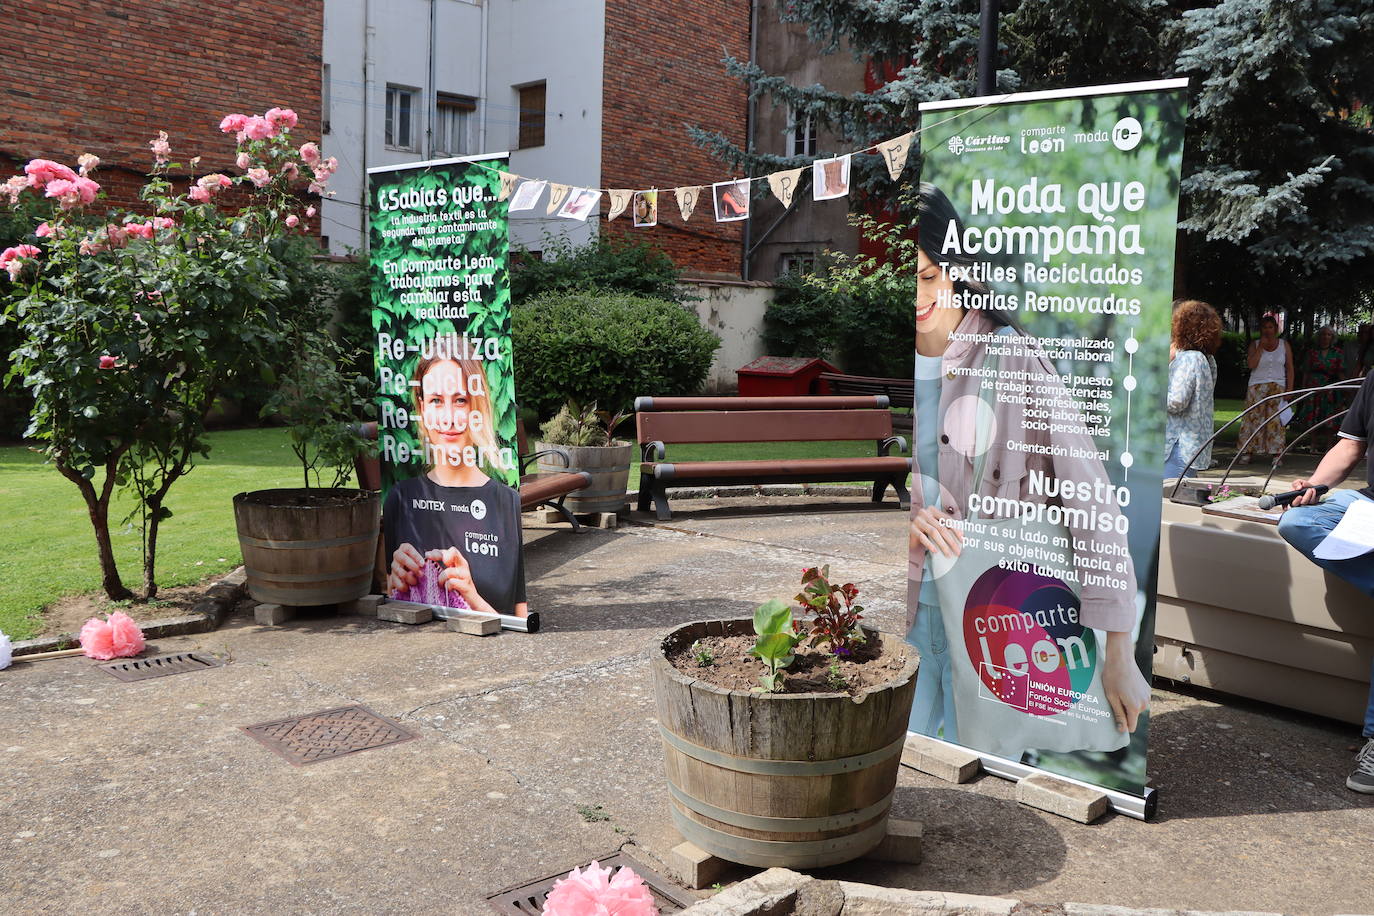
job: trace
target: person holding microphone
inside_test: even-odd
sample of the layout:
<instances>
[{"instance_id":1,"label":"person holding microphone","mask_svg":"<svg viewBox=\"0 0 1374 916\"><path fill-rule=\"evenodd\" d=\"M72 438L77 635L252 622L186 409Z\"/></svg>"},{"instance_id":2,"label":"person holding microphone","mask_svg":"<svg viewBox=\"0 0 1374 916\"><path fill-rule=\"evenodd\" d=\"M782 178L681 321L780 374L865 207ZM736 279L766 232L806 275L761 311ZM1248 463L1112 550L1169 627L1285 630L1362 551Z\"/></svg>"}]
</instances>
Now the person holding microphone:
<instances>
[{"instance_id":1,"label":"person holding microphone","mask_svg":"<svg viewBox=\"0 0 1374 916\"><path fill-rule=\"evenodd\" d=\"M1339 431L1337 441L1325 454L1311 477L1293 481L1290 507L1283 513L1278 526L1279 534L1291 545L1321 567L1350 583L1367 595L1374 597L1374 552L1342 559L1318 558L1313 553L1355 502L1374 500L1374 471L1367 462L1367 486L1362 490L1340 489L1321 499L1322 493L1344 481L1362 458L1368 458L1374 421L1374 372L1365 378ZM1363 725L1364 745L1357 755L1356 768L1347 780L1347 787L1357 792L1374 795L1374 672L1372 668L1370 694Z\"/></svg>"}]
</instances>

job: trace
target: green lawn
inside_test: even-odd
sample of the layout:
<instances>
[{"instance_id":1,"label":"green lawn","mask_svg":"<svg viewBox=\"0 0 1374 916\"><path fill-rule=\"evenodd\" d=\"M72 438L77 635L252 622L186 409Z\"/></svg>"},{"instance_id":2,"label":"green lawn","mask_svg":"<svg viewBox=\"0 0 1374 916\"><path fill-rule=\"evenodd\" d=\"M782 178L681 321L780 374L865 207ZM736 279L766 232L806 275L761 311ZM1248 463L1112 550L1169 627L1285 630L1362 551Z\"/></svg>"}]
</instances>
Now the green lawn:
<instances>
[{"instance_id":1,"label":"green lawn","mask_svg":"<svg viewBox=\"0 0 1374 916\"><path fill-rule=\"evenodd\" d=\"M30 637L39 627L38 615L44 607L62 596L99 590L100 576L91 526L77 488L23 446L0 447L0 630L14 638ZM193 583L217 571L232 569L240 561L231 502L233 494L246 490L299 485L299 470L282 429L223 431L211 434L211 457L172 488L169 503L174 515L162 525L159 541L158 579L162 587ZM761 457L836 457L866 453L861 443L806 442L763 445L694 445L669 448L668 461L743 459ZM117 496L111 515L116 522L112 534L120 570L127 586L137 589L141 583L137 527L120 525L132 502ZM630 488L638 488L638 460L631 468Z\"/></svg>"},{"instance_id":2,"label":"green lawn","mask_svg":"<svg viewBox=\"0 0 1374 916\"><path fill-rule=\"evenodd\" d=\"M1219 429L1225 423L1230 421L1239 415L1243 409L1244 399L1216 399L1214 403L1214 429ZM1218 440L1218 444L1227 444L1234 445L1237 440L1240 424L1235 424L1226 431Z\"/></svg>"},{"instance_id":3,"label":"green lawn","mask_svg":"<svg viewBox=\"0 0 1374 916\"><path fill-rule=\"evenodd\" d=\"M92 528L77 488L23 446L0 447L0 630L14 638L25 638L38 630L37 612L60 596L99 590L100 574ZM197 582L215 571L232 569L239 561L231 498L242 490L299 485L299 469L282 428L211 433L211 458L173 486L168 499L174 515L161 526L158 556L158 584L168 586ZM117 561L126 586L137 589L141 582L138 528L121 524L132 503L117 496L111 514Z\"/></svg>"}]
</instances>

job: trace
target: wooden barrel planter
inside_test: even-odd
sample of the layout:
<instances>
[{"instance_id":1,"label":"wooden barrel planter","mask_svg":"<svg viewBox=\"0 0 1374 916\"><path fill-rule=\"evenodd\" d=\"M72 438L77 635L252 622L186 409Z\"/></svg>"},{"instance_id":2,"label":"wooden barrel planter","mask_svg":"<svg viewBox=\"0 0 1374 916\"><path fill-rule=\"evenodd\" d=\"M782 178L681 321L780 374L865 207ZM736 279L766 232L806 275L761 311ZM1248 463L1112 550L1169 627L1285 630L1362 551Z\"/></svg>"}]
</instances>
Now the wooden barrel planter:
<instances>
[{"instance_id":1,"label":"wooden barrel planter","mask_svg":"<svg viewBox=\"0 0 1374 916\"><path fill-rule=\"evenodd\" d=\"M328 605L360 598L370 593L380 521L380 502L376 492L348 489L274 489L239 493L233 499L238 534L250 595L261 602L295 606Z\"/></svg>"},{"instance_id":2,"label":"wooden barrel planter","mask_svg":"<svg viewBox=\"0 0 1374 916\"><path fill-rule=\"evenodd\" d=\"M606 446L554 446L541 442L535 445L538 452L557 448L569 454L569 466L565 467L556 458L540 457L538 467L540 473L573 472L584 471L591 475L591 482L587 488L569 494L564 504L575 514L621 511L625 505L634 444L625 441Z\"/></svg>"},{"instance_id":3,"label":"wooden barrel planter","mask_svg":"<svg viewBox=\"0 0 1374 916\"><path fill-rule=\"evenodd\" d=\"M884 839L914 693L917 655L896 638L866 629L867 635L904 654L905 663L898 677L853 697L844 693L768 694L715 687L675 669L666 656L706 636L753 635L751 620L692 622L669 633L651 659L660 732L663 738L672 818L682 837L704 850L727 861L760 867L812 868L848 862L874 849Z\"/></svg>"}]
</instances>

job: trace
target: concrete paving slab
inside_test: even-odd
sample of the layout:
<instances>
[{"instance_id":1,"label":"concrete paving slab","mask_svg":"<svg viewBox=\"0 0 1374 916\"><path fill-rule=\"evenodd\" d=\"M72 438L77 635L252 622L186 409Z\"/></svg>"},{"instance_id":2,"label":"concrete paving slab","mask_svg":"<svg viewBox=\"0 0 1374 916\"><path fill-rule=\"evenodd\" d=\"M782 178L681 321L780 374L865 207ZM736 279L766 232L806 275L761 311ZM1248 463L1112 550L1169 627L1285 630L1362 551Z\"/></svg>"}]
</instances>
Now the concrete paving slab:
<instances>
[{"instance_id":1,"label":"concrete paving slab","mask_svg":"<svg viewBox=\"0 0 1374 916\"><path fill-rule=\"evenodd\" d=\"M30 663L0 673L0 895L6 912L39 913L482 913L487 893L579 865L631 842L652 864L681 842L670 826L646 652L671 627L690 620L747 615L763 598L794 594L801 567L828 560L868 590L870 619L891 630L902 618L905 519L894 510L820 508L803 498L751 517L734 506L695 505L664 526L529 532L530 601L546 623L541 633L468 640L439 622L411 627L357 617L305 615L278 627L260 627L242 612L214 633L158 639L154 651L200 651L226 656L225 667L124 685L79 657ZM903 767L892 813L924 824L924 860L919 866L866 862L815 872L817 877L908 889L1148 908L1316 913L1368 913L1374 801L1343 789L1356 737L1344 726L1252 705L1155 690L1150 770L1160 791L1160 818L1149 825L1111 814L1087 827L1015 803L1015 784L986 776L956 787ZM420 733L421 739L298 768L283 762L240 731L241 726L358 702Z\"/></svg>"}]
</instances>

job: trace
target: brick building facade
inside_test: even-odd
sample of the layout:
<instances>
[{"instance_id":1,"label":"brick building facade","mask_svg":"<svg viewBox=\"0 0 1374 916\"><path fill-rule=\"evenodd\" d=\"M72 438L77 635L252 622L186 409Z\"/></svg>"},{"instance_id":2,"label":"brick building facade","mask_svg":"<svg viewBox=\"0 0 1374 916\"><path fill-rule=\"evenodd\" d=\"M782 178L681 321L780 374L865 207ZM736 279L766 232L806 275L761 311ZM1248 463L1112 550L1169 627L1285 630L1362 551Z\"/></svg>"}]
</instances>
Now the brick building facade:
<instances>
[{"instance_id":1,"label":"brick building facade","mask_svg":"<svg viewBox=\"0 0 1374 916\"><path fill-rule=\"evenodd\" d=\"M627 234L663 249L687 274L740 276L742 222L716 223L709 184L732 177L725 165L690 140L687 124L720 131L741 147L746 140L747 96L741 84L724 73L722 50L740 59L749 58L750 0L697 0L687 3L606 0L602 142L602 186L610 188L660 188L658 227L634 230L629 212L612 222L602 222L603 231ZM690 185L707 185L689 222L683 223L672 188Z\"/></svg>"},{"instance_id":2,"label":"brick building facade","mask_svg":"<svg viewBox=\"0 0 1374 916\"><path fill-rule=\"evenodd\" d=\"M293 107L301 118L295 133L303 138L318 138L320 125L320 73L323 9L320 0L292 4L281 0L242 0L226 6L181 0L123 0L116 4L95 4L78 0L47 0L35 4L12 4L6 13L6 28L0 31L0 99L5 121L0 130L0 170L10 175L33 157L49 158L74 166L78 154L91 151L103 161L96 175L113 206L132 205L153 160L148 145L160 129L168 132L175 162L202 155L200 171L233 169L234 139L219 132L218 123L226 112L261 112L273 106Z\"/></svg>"}]
</instances>

